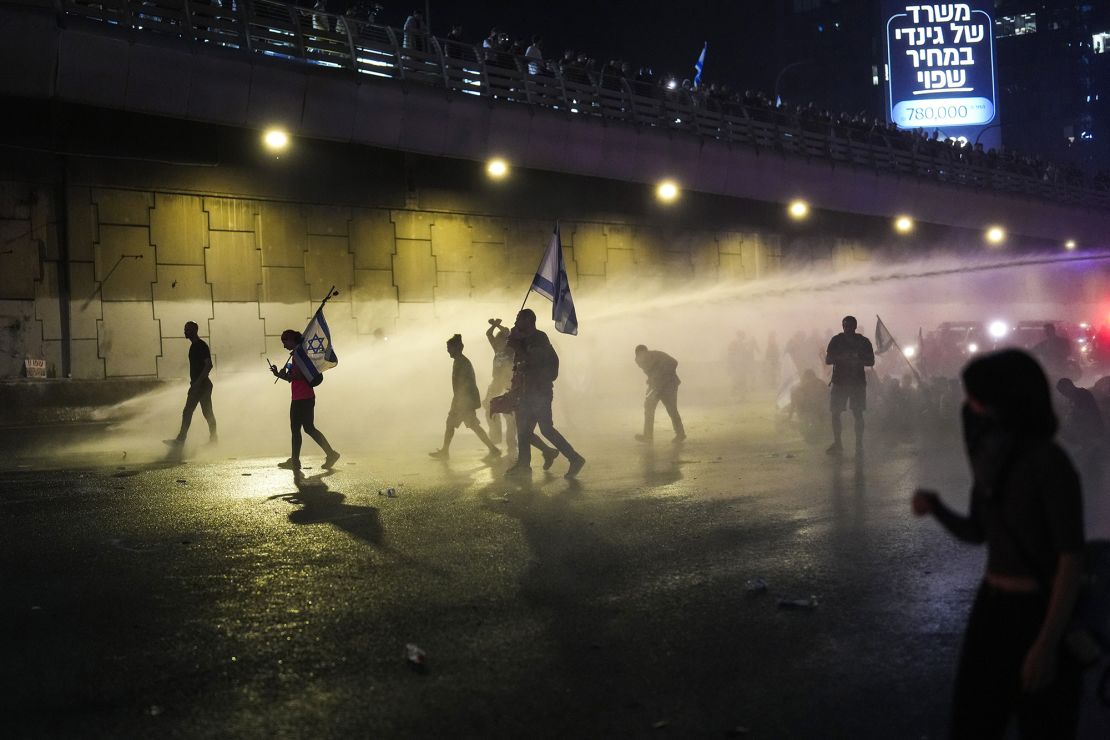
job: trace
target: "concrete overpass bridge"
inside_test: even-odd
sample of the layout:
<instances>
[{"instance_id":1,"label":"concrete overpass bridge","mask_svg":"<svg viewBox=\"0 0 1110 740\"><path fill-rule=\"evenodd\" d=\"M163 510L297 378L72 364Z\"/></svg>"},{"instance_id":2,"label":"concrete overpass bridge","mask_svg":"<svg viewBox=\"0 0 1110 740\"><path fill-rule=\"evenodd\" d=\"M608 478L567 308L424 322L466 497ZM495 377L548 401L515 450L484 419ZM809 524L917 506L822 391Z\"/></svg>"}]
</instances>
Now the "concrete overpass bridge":
<instances>
[{"instance_id":1,"label":"concrete overpass bridge","mask_svg":"<svg viewBox=\"0 0 1110 740\"><path fill-rule=\"evenodd\" d=\"M0 92L8 112L0 155L1 314L9 325L0 376L17 375L23 357L45 357L55 373L80 378L180 375L181 323L195 317L224 366L275 353L281 328L303 323L314 297L333 282L348 289L330 319L338 332L362 334L436 312L437 304L453 300L495 300L527 281L553 218L561 218L574 287L586 292L623 277L673 276L732 282L767 275L793 259L851 265L888 246L893 215L912 214L920 227L902 250L942 242L978 248L987 224L1004 225L1012 246L1098 245L1110 226L1110 194L1046 181L1036 173L955 165L881 138L844 136L763 110L706 108L625 80L531 73L525 61L390 28L266 0L11 0L0 6ZM257 132L280 125L294 135L295 147L278 160L257 150ZM660 178L673 178L684 191L680 204L665 210L650 195ZM480 165L493 155L509 160L515 175L500 186L485 181ZM801 196L812 204L816 217L805 227L782 218L785 202Z\"/></svg>"}]
</instances>

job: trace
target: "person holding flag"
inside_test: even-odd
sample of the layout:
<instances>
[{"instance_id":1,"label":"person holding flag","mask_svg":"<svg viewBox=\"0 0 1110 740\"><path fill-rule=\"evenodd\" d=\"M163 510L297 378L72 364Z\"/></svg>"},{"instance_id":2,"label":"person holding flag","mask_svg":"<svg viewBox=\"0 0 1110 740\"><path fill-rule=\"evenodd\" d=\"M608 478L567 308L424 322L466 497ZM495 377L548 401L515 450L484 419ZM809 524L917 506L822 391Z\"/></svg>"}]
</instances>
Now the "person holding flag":
<instances>
[{"instance_id":1,"label":"person holding flag","mask_svg":"<svg viewBox=\"0 0 1110 740\"><path fill-rule=\"evenodd\" d=\"M830 399L830 408L834 443L826 450L829 455L838 455L842 454L841 431L841 413L850 406L853 414L857 456L862 454L864 426L863 414L866 408L866 382L865 367L874 367L875 361L873 346L868 338L855 332L859 323L854 316L845 316L842 320L842 333L836 335L830 340L826 352L825 364L833 366Z\"/></svg>"},{"instance_id":2,"label":"person holding flag","mask_svg":"<svg viewBox=\"0 0 1110 740\"><path fill-rule=\"evenodd\" d=\"M282 346L291 352L289 362L280 370L271 363L270 370L275 377L291 384L290 420L292 449L290 458L278 466L295 471L301 469L300 454L302 443L301 429L308 434L325 452L326 457L322 468L331 470L340 456L314 424L315 388L323 381L323 371L337 365L338 360L332 348L330 332L323 315L323 304L303 333L287 328L281 335Z\"/></svg>"}]
</instances>

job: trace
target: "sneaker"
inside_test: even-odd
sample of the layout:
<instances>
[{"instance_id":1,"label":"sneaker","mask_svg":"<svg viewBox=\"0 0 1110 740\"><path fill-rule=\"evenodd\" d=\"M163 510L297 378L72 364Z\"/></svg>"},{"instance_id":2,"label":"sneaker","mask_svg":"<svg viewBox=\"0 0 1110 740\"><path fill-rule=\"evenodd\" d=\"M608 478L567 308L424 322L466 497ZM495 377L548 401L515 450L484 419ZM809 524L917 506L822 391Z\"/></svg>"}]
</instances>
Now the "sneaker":
<instances>
[{"instance_id":1,"label":"sneaker","mask_svg":"<svg viewBox=\"0 0 1110 740\"><path fill-rule=\"evenodd\" d=\"M826 454L831 455L838 456L842 454L842 445L838 443L834 443L826 449Z\"/></svg>"},{"instance_id":2,"label":"sneaker","mask_svg":"<svg viewBox=\"0 0 1110 740\"><path fill-rule=\"evenodd\" d=\"M531 477L531 468L527 465L514 464L505 471L504 477L508 478L515 477Z\"/></svg>"},{"instance_id":3,"label":"sneaker","mask_svg":"<svg viewBox=\"0 0 1110 740\"><path fill-rule=\"evenodd\" d=\"M686 440L687 436L684 432L676 434L671 443L677 444L681 443Z\"/></svg>"},{"instance_id":4,"label":"sneaker","mask_svg":"<svg viewBox=\"0 0 1110 740\"><path fill-rule=\"evenodd\" d=\"M585 458L579 455L576 459L572 460L567 472L564 476L566 478L574 478L582 468L586 462Z\"/></svg>"},{"instance_id":5,"label":"sneaker","mask_svg":"<svg viewBox=\"0 0 1110 740\"><path fill-rule=\"evenodd\" d=\"M558 451L554 449L550 449L542 452L543 460L543 470L549 470L559 455Z\"/></svg>"},{"instance_id":6,"label":"sneaker","mask_svg":"<svg viewBox=\"0 0 1110 740\"><path fill-rule=\"evenodd\" d=\"M278 463L277 467L290 470L300 470L301 466L300 461L290 458L285 461Z\"/></svg>"},{"instance_id":7,"label":"sneaker","mask_svg":"<svg viewBox=\"0 0 1110 740\"><path fill-rule=\"evenodd\" d=\"M430 458L439 459L449 459L449 452L444 449L439 449L428 453Z\"/></svg>"},{"instance_id":8,"label":"sneaker","mask_svg":"<svg viewBox=\"0 0 1110 740\"><path fill-rule=\"evenodd\" d=\"M483 458L483 460L491 461L499 459L502 455L501 450L495 447L489 450L487 454Z\"/></svg>"},{"instance_id":9,"label":"sneaker","mask_svg":"<svg viewBox=\"0 0 1110 740\"><path fill-rule=\"evenodd\" d=\"M176 438L169 439L163 440L164 444L170 447L179 447L184 444L184 440Z\"/></svg>"},{"instance_id":10,"label":"sneaker","mask_svg":"<svg viewBox=\"0 0 1110 740\"><path fill-rule=\"evenodd\" d=\"M651 443L654 439L650 436L642 434L635 434L635 440L642 443Z\"/></svg>"},{"instance_id":11,"label":"sneaker","mask_svg":"<svg viewBox=\"0 0 1110 740\"><path fill-rule=\"evenodd\" d=\"M214 446L218 444L218 436L211 436L206 444L208 446Z\"/></svg>"},{"instance_id":12,"label":"sneaker","mask_svg":"<svg viewBox=\"0 0 1110 740\"><path fill-rule=\"evenodd\" d=\"M336 462L340 457L340 453L333 450L327 454L324 462L321 467L326 470L333 468Z\"/></svg>"}]
</instances>

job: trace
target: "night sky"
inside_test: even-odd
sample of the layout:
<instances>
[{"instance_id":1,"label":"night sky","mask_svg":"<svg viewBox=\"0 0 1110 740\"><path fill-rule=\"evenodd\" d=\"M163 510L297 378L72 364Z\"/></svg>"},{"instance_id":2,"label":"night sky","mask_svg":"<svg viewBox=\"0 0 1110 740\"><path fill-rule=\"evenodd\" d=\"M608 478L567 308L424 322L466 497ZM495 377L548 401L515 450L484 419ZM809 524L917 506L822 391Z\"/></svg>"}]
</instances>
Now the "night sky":
<instances>
[{"instance_id":1,"label":"night sky","mask_svg":"<svg viewBox=\"0 0 1110 740\"><path fill-rule=\"evenodd\" d=\"M705 0L688 2L631 0L528 2L500 0L470 0L466 2L431 1L430 5L433 34L444 37L453 24L462 24L466 41L479 42L494 27L526 42L535 32L544 37L546 58L559 57L567 47L588 54L600 63L616 57L637 66L648 65L660 76L670 73L692 79L694 63L705 41L709 43L704 81L720 81L740 89L747 87L770 89L776 71L774 63L767 61L767 53L773 43L773 34L758 29L768 28L777 3L762 0ZM413 7L423 8L422 0L401 4L386 1L380 21L398 27Z\"/></svg>"}]
</instances>

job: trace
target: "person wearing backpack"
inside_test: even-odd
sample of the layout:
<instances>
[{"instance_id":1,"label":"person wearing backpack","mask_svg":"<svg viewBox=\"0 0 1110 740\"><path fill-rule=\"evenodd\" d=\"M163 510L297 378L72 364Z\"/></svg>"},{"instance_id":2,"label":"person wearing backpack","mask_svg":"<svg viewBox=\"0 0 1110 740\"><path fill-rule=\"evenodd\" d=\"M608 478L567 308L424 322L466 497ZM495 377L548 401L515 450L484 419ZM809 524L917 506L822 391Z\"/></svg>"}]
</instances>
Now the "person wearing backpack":
<instances>
[{"instance_id":1,"label":"person wearing backpack","mask_svg":"<svg viewBox=\"0 0 1110 740\"><path fill-rule=\"evenodd\" d=\"M951 738L1004 738L1010 717L1016 717L1023 738L1067 739L1076 735L1081 684L1081 665L1063 645L1081 583L1083 568L1084 529L1080 480L1070 460L1054 439L1058 427L1044 371L1030 355L1018 350L1004 350L973 361L962 371L966 398L963 410L964 442L974 478L969 513L965 518L945 505L934 491L919 489L913 494L912 507L917 516L931 515L961 541L988 545L986 572L975 599L965 632L953 698Z\"/></svg>"},{"instance_id":2,"label":"person wearing backpack","mask_svg":"<svg viewBox=\"0 0 1110 740\"><path fill-rule=\"evenodd\" d=\"M307 380L295 362L291 362L280 370L271 363L270 368L275 377L290 383L291 389L290 420L292 439L292 453L290 459L278 464L278 467L293 470L301 470L300 455L302 440L302 429L322 448L326 456L322 468L331 469L340 456L314 424L315 393L313 384ZM301 333L292 329L286 329L281 335L282 346L291 352L302 344L303 338ZM319 385L323 377L322 373L317 373L315 385Z\"/></svg>"}]
</instances>

